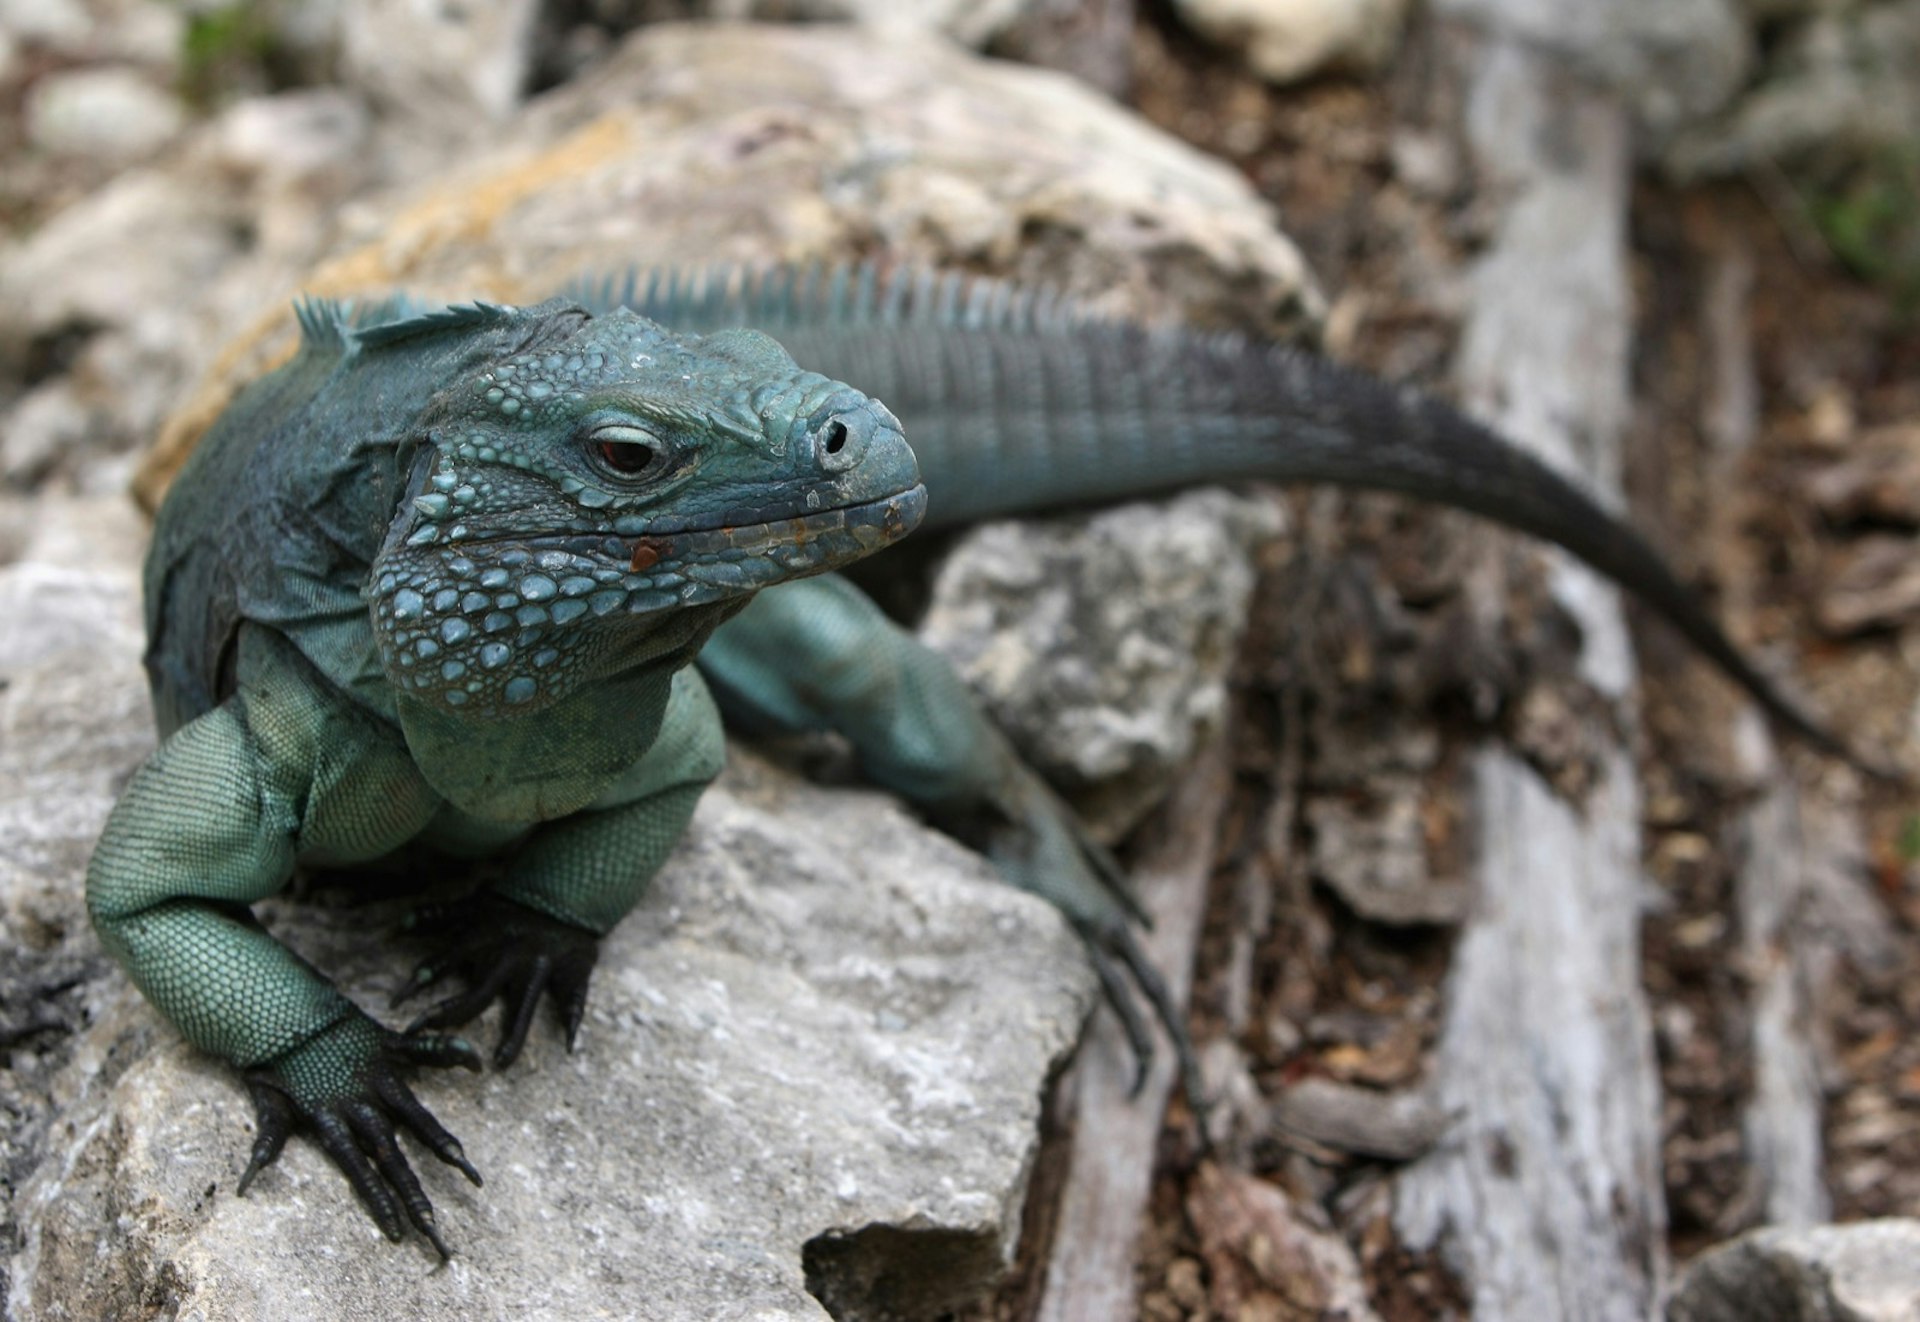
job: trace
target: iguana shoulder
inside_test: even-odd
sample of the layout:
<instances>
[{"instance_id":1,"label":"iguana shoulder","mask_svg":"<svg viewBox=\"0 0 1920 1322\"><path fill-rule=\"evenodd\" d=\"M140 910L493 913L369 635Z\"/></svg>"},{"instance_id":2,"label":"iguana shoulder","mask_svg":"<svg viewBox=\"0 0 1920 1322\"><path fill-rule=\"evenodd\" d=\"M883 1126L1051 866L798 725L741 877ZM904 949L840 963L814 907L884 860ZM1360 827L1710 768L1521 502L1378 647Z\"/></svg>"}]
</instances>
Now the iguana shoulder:
<instances>
[{"instance_id":1,"label":"iguana shoulder","mask_svg":"<svg viewBox=\"0 0 1920 1322\"><path fill-rule=\"evenodd\" d=\"M301 342L292 360L244 389L194 452L158 517L146 569L147 666L163 731L169 731L216 704L230 686L231 650L243 620L267 625L288 637L325 677L374 710L391 715L391 696L381 677L363 595L369 567L416 478L417 423L442 383L479 362L517 352L575 328L588 314L563 300L524 309L477 303L442 308L400 295L360 305L313 299L297 305Z\"/></svg>"}]
</instances>

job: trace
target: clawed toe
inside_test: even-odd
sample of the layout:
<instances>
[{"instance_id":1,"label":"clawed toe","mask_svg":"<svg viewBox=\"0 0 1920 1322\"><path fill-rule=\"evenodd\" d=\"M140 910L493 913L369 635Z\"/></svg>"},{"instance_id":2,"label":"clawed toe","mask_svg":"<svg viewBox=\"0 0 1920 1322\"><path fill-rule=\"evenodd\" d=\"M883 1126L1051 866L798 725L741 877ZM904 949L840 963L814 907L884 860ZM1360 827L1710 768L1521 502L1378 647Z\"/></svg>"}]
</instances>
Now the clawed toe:
<instances>
[{"instance_id":1,"label":"clawed toe","mask_svg":"<svg viewBox=\"0 0 1920 1322\"><path fill-rule=\"evenodd\" d=\"M497 999L504 1008L501 1033L492 1058L497 1069L511 1065L521 1055L544 995L552 997L569 1050L574 1049L584 1017L589 983L599 953L597 935L496 895L482 895L461 908L429 910L408 926L416 932L432 931L444 938L445 950L418 966L409 982L394 995L395 1005L457 977L465 988L432 1006L414 1020L407 1032L456 1027L477 1018Z\"/></svg>"},{"instance_id":2,"label":"clawed toe","mask_svg":"<svg viewBox=\"0 0 1920 1322\"><path fill-rule=\"evenodd\" d=\"M277 1160L294 1128L306 1128L350 1184L387 1239L399 1241L409 1223L445 1260L451 1256L430 1200L401 1147L399 1133L406 1132L477 1186L483 1181L460 1144L415 1096L399 1072L409 1066L480 1068L479 1053L462 1038L438 1034L396 1034L357 1013L246 1075L256 1113L256 1141L236 1190L244 1195L259 1173Z\"/></svg>"}]
</instances>

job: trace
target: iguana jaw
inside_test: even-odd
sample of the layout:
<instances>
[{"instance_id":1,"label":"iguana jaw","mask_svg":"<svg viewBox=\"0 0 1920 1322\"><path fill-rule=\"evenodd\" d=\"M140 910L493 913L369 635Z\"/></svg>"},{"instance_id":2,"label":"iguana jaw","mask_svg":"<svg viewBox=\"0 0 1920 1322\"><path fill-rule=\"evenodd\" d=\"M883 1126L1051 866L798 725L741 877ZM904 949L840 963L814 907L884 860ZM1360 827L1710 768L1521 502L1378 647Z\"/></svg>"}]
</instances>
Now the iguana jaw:
<instances>
[{"instance_id":1,"label":"iguana jaw","mask_svg":"<svg viewBox=\"0 0 1920 1322\"><path fill-rule=\"evenodd\" d=\"M926 487L918 484L905 491L866 503L771 521L643 536L632 540L627 573L620 582L629 595L620 609L629 614L708 604L782 582L836 569L898 540L919 524L926 507Z\"/></svg>"},{"instance_id":2,"label":"iguana jaw","mask_svg":"<svg viewBox=\"0 0 1920 1322\"><path fill-rule=\"evenodd\" d=\"M926 506L926 489L918 484L871 501L768 521L627 537L610 534L504 537L437 547L405 547L383 556L372 581L372 620L384 670L394 684L414 698L467 715L538 709L586 682L655 652L690 653L731 610L758 589L842 567L903 537L919 523ZM691 630L669 627L683 616L705 626Z\"/></svg>"}]
</instances>

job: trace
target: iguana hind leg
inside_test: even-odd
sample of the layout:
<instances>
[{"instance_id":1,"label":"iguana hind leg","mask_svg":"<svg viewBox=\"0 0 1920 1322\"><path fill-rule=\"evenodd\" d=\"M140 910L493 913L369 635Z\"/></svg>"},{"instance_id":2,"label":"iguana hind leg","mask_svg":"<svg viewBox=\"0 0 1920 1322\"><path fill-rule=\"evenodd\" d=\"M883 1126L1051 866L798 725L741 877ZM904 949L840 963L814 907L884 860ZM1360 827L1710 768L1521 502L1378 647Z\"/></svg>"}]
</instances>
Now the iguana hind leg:
<instances>
[{"instance_id":1,"label":"iguana hind leg","mask_svg":"<svg viewBox=\"0 0 1920 1322\"><path fill-rule=\"evenodd\" d=\"M1085 835L1073 813L1023 760L978 705L948 661L889 620L867 596L838 575L827 575L763 591L742 613L721 627L698 658L725 716L751 732L837 731L851 741L866 775L921 807L938 825L986 854L1011 884L1047 899L1063 912L1081 936L1136 1055L1139 1081L1144 1079L1152 1057L1152 1039L1126 985L1130 976L1175 1045L1191 1096L1197 1080L1190 1042L1165 984L1137 946L1131 924L1141 918L1109 856Z\"/></svg>"}]
</instances>

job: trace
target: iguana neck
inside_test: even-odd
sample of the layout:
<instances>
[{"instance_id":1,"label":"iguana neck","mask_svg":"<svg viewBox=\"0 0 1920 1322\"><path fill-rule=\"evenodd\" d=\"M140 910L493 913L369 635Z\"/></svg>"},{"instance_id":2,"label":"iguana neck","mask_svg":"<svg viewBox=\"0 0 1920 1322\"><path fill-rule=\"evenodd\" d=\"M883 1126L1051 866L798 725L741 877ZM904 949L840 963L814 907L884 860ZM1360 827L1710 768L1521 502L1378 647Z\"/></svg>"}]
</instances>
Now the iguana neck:
<instances>
[{"instance_id":1,"label":"iguana neck","mask_svg":"<svg viewBox=\"0 0 1920 1322\"><path fill-rule=\"evenodd\" d=\"M569 678L565 686L551 686L538 704L462 710L397 690L396 715L416 764L430 785L461 811L484 820L519 823L550 820L588 806L655 741L665 711L674 673L688 664L716 627L746 604L743 600L661 614L651 629L628 638L597 636L592 629L571 640L558 630L551 639L556 648L578 647L586 655L582 664L555 669Z\"/></svg>"}]
</instances>

